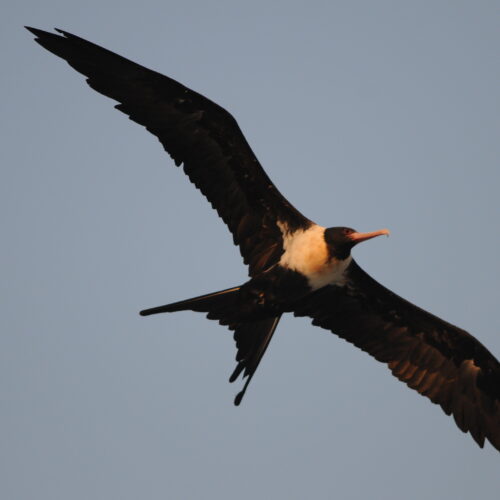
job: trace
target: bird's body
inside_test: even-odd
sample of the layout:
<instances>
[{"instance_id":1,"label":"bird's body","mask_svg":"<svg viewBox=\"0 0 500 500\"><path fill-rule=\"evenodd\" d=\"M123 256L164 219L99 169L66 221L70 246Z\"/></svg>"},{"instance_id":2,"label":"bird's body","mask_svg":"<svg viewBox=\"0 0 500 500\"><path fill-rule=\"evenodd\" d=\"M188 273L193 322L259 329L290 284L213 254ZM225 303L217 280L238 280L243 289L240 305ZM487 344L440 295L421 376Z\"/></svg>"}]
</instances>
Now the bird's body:
<instances>
[{"instance_id":1,"label":"bird's body","mask_svg":"<svg viewBox=\"0 0 500 500\"><path fill-rule=\"evenodd\" d=\"M459 428L470 433L481 447L486 438L500 451L500 365L496 358L473 336L408 302L376 282L360 268L350 255L352 247L362 241L388 233L386 229L363 234L344 227L321 227L305 217L282 196L260 165L234 119L228 112L208 99L165 76L145 68L103 48L63 31L58 35L28 27L43 47L64 59L78 71L86 75L88 84L97 91L119 102L115 107L156 135L177 166L182 165L189 178L207 198L230 230L249 270L249 280L239 286L143 311L142 315L189 310L202 312L233 330L237 349L237 365L229 380L233 382L241 373L247 382L234 401L238 405L266 350L283 313L310 317L315 325L330 330L387 365L396 377L441 407L446 414L453 414Z\"/></svg>"}]
</instances>

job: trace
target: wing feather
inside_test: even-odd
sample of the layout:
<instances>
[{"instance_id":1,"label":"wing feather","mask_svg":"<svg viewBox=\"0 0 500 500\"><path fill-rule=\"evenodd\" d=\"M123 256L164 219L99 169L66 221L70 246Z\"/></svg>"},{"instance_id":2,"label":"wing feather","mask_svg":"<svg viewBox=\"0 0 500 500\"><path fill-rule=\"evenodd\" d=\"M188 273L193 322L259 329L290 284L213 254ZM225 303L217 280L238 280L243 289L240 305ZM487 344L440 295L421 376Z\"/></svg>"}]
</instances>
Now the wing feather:
<instances>
[{"instance_id":1,"label":"wing feather","mask_svg":"<svg viewBox=\"0 0 500 500\"><path fill-rule=\"evenodd\" d=\"M328 286L316 292L295 308L295 315L312 317L314 324L331 331L373 356L377 360L387 364L394 376L441 407L446 414L452 414L458 427L465 432L470 432L475 441L482 447L486 438L500 451L500 364L495 358L480 342L467 332L444 321L401 298L372 279L353 261L346 272L346 286Z\"/></svg>"},{"instance_id":2,"label":"wing feather","mask_svg":"<svg viewBox=\"0 0 500 500\"><path fill-rule=\"evenodd\" d=\"M142 66L97 45L59 29L59 35L32 28L27 28L37 37L36 41L47 50L64 59L75 69L86 76L88 85L98 92L119 102L115 107L156 136L177 165L181 165L193 184L203 193L233 234L234 243L239 245L244 262L249 265L249 273L252 277L275 263L281 254L261 248L275 244L282 248L282 234L276 222L285 223L289 230L308 228L311 222L293 207L279 192L262 168L232 115L212 101L172 79Z\"/></svg>"}]
</instances>

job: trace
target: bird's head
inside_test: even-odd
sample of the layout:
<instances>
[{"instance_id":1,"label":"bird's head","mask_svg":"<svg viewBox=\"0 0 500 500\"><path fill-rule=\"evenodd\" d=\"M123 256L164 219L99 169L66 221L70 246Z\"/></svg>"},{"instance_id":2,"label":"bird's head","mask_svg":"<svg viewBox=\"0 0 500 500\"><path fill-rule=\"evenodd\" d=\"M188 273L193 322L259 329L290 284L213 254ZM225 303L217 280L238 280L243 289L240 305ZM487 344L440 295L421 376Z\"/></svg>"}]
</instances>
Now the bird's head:
<instances>
[{"instance_id":1,"label":"bird's head","mask_svg":"<svg viewBox=\"0 0 500 500\"><path fill-rule=\"evenodd\" d=\"M362 233L358 232L353 229L345 227L332 227L326 229L324 235L331 257L343 260L349 257L351 250L356 244L381 235L389 235L390 233L388 229L383 229L367 233Z\"/></svg>"}]
</instances>

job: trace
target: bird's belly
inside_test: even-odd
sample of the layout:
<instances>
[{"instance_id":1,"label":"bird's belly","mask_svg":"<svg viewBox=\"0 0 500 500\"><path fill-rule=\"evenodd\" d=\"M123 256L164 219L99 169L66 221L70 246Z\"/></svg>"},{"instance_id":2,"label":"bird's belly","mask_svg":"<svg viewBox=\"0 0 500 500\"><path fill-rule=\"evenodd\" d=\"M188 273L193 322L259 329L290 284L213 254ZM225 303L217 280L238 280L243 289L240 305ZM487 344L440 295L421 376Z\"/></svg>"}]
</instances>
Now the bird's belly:
<instances>
[{"instance_id":1,"label":"bird's belly","mask_svg":"<svg viewBox=\"0 0 500 500\"><path fill-rule=\"evenodd\" d=\"M346 260L341 260L333 258L321 265L311 267L305 274L308 280L310 287L314 290L316 290L330 284L340 285L344 283L344 273L353 258L349 256Z\"/></svg>"},{"instance_id":2,"label":"bird's belly","mask_svg":"<svg viewBox=\"0 0 500 500\"><path fill-rule=\"evenodd\" d=\"M323 255L311 253L303 258L288 262L284 260L282 266L301 274L307 279L308 284L312 291L314 291L325 286L333 284L340 285L344 283L344 273L352 259L350 256L344 260L333 258L329 259Z\"/></svg>"}]
</instances>

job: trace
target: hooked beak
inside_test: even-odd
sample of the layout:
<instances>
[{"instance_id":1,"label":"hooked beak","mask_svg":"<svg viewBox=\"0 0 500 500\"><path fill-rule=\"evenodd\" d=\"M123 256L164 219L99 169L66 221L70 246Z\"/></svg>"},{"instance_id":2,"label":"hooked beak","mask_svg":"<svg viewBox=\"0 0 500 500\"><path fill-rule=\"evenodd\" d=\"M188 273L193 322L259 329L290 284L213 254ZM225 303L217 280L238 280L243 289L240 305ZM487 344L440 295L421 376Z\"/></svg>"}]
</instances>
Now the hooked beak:
<instances>
[{"instance_id":1,"label":"hooked beak","mask_svg":"<svg viewBox=\"0 0 500 500\"><path fill-rule=\"evenodd\" d=\"M380 230L366 233L362 233L356 232L351 234L350 237L352 241L353 239L354 244L356 244L378 236L385 235L389 236L391 232L387 229L382 229Z\"/></svg>"}]
</instances>

